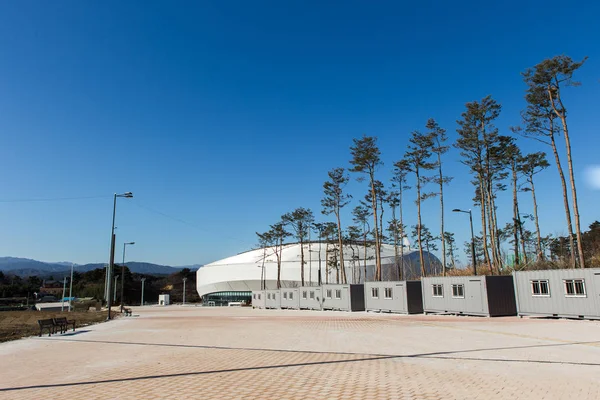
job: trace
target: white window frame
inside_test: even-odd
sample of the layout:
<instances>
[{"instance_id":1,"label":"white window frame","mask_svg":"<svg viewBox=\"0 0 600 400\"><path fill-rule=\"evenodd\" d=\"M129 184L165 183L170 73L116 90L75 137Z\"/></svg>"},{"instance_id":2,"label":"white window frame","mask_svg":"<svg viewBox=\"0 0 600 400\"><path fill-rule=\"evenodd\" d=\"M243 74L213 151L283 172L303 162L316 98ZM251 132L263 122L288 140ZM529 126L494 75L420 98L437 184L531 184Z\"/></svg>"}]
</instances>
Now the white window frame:
<instances>
[{"instance_id":1,"label":"white window frame","mask_svg":"<svg viewBox=\"0 0 600 400\"><path fill-rule=\"evenodd\" d=\"M314 291L310 291L310 299L315 299L315 293Z\"/></svg>"},{"instance_id":2,"label":"white window frame","mask_svg":"<svg viewBox=\"0 0 600 400\"><path fill-rule=\"evenodd\" d=\"M549 280L547 279L532 279L534 280L530 280L531 292L533 297L550 297L550 291ZM542 283L546 284L547 293L543 293L542 290ZM539 293L535 293L535 292L534 288L537 283L539 289ZM566 289L566 283L565 285L565 291Z\"/></svg>"},{"instance_id":3,"label":"white window frame","mask_svg":"<svg viewBox=\"0 0 600 400\"><path fill-rule=\"evenodd\" d=\"M308 291L303 291L302 293L303 299L307 299L308 297Z\"/></svg>"},{"instance_id":4,"label":"white window frame","mask_svg":"<svg viewBox=\"0 0 600 400\"><path fill-rule=\"evenodd\" d=\"M387 288L384 288L384 298L387 299L392 299L393 297L393 288L389 287L385 287ZM388 292L389 290L389 294L388 296Z\"/></svg>"},{"instance_id":5,"label":"white window frame","mask_svg":"<svg viewBox=\"0 0 600 400\"><path fill-rule=\"evenodd\" d=\"M287 299L287 292L283 292L283 298L286 299Z\"/></svg>"},{"instance_id":6,"label":"white window frame","mask_svg":"<svg viewBox=\"0 0 600 400\"><path fill-rule=\"evenodd\" d=\"M587 297L587 294L585 286L585 279L580 278L582 279L567 279L563 280L564 287L565 293L565 297L569 297L571 298L576 297L583 298ZM576 293L576 282L580 282L582 286L583 292L584 293ZM573 294L569 294L568 291L568 285L570 282L573 286L574 292Z\"/></svg>"},{"instance_id":7,"label":"white window frame","mask_svg":"<svg viewBox=\"0 0 600 400\"><path fill-rule=\"evenodd\" d=\"M262 299L261 298L261 294L258 294L258 300Z\"/></svg>"},{"instance_id":8,"label":"white window frame","mask_svg":"<svg viewBox=\"0 0 600 400\"><path fill-rule=\"evenodd\" d=\"M342 293L341 289L336 289L335 292L335 298L337 299L341 299L341 293Z\"/></svg>"},{"instance_id":9,"label":"white window frame","mask_svg":"<svg viewBox=\"0 0 600 400\"><path fill-rule=\"evenodd\" d=\"M271 298L271 293L267 293L267 299L270 300Z\"/></svg>"},{"instance_id":10,"label":"white window frame","mask_svg":"<svg viewBox=\"0 0 600 400\"><path fill-rule=\"evenodd\" d=\"M326 293L325 297L329 299L333 298L332 297L332 289L326 289Z\"/></svg>"},{"instance_id":11,"label":"white window frame","mask_svg":"<svg viewBox=\"0 0 600 400\"><path fill-rule=\"evenodd\" d=\"M465 291L464 284L452 284L452 298L465 298ZM455 295L455 287L456 289L461 288L462 292L462 295Z\"/></svg>"},{"instance_id":12,"label":"white window frame","mask_svg":"<svg viewBox=\"0 0 600 400\"><path fill-rule=\"evenodd\" d=\"M439 298L443 298L444 296L443 294L444 292L443 288L443 284L432 284L432 297ZM441 289L441 293L440 295L436 294L436 288L437 288Z\"/></svg>"},{"instance_id":13,"label":"white window frame","mask_svg":"<svg viewBox=\"0 0 600 400\"><path fill-rule=\"evenodd\" d=\"M377 299L379 298L379 291L377 287L372 287L371 293L371 297Z\"/></svg>"}]
</instances>

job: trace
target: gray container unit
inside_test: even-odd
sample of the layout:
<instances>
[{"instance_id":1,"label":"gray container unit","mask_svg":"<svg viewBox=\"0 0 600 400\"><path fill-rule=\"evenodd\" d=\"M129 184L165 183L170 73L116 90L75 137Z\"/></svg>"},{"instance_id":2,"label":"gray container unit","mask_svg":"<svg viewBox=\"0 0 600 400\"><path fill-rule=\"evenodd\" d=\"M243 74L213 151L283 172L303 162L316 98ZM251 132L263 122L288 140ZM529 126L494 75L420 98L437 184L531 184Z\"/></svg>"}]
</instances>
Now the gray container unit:
<instances>
[{"instance_id":1,"label":"gray container unit","mask_svg":"<svg viewBox=\"0 0 600 400\"><path fill-rule=\"evenodd\" d=\"M519 316L529 315L548 316L572 318L600 319L600 269L562 269L560 270L549 270L513 272L515 283L515 291L518 307Z\"/></svg>"},{"instance_id":2,"label":"gray container unit","mask_svg":"<svg viewBox=\"0 0 600 400\"><path fill-rule=\"evenodd\" d=\"M265 307L268 309L280 309L281 305L281 300L280 291L281 290L278 289L274 290L266 290L266 303Z\"/></svg>"},{"instance_id":3,"label":"gray container unit","mask_svg":"<svg viewBox=\"0 0 600 400\"><path fill-rule=\"evenodd\" d=\"M324 310L358 311L365 311L364 284L326 284L322 286L323 294L323 302L322 306Z\"/></svg>"},{"instance_id":4,"label":"gray container unit","mask_svg":"<svg viewBox=\"0 0 600 400\"><path fill-rule=\"evenodd\" d=\"M266 295L265 291L253 291L252 294L252 307L262 309L266 308Z\"/></svg>"},{"instance_id":5,"label":"gray container unit","mask_svg":"<svg viewBox=\"0 0 600 400\"><path fill-rule=\"evenodd\" d=\"M317 286L305 286L299 288L299 305L300 309L318 310L322 310L322 288Z\"/></svg>"},{"instance_id":6,"label":"gray container unit","mask_svg":"<svg viewBox=\"0 0 600 400\"><path fill-rule=\"evenodd\" d=\"M296 309L296 310L300 309L300 292L298 288L284 288L280 289L281 294L281 298L280 303L282 309Z\"/></svg>"},{"instance_id":7,"label":"gray container unit","mask_svg":"<svg viewBox=\"0 0 600 400\"><path fill-rule=\"evenodd\" d=\"M367 311L375 311L409 314L416 314L423 313L423 302L421 281L391 281L389 282L369 282L365 283L365 307Z\"/></svg>"},{"instance_id":8,"label":"gray container unit","mask_svg":"<svg viewBox=\"0 0 600 400\"><path fill-rule=\"evenodd\" d=\"M423 278L422 282L423 298L424 313L440 313L495 317L496 316L512 316L517 315L516 303L512 276L464 276L460 277L437 277Z\"/></svg>"}]
</instances>

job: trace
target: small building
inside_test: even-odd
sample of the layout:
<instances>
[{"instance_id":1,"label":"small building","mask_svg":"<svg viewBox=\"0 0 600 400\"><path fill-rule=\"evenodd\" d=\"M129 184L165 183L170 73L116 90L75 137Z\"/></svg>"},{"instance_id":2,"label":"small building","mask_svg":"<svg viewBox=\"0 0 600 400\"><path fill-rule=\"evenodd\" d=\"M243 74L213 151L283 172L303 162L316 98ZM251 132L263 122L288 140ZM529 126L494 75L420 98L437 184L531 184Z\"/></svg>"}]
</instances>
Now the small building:
<instances>
[{"instance_id":1,"label":"small building","mask_svg":"<svg viewBox=\"0 0 600 400\"><path fill-rule=\"evenodd\" d=\"M296 310L300 309L300 292L298 288L280 288L281 295L281 299L280 301L282 309L296 309Z\"/></svg>"},{"instance_id":2,"label":"small building","mask_svg":"<svg viewBox=\"0 0 600 400\"><path fill-rule=\"evenodd\" d=\"M280 292L279 288L274 290L266 290L266 297L265 308L270 309L280 309L281 307L281 301Z\"/></svg>"},{"instance_id":3,"label":"small building","mask_svg":"<svg viewBox=\"0 0 600 400\"><path fill-rule=\"evenodd\" d=\"M264 290L260 290L262 291L253 291L252 294L252 307L262 309L266 308L266 294Z\"/></svg>"},{"instance_id":4,"label":"small building","mask_svg":"<svg viewBox=\"0 0 600 400\"><path fill-rule=\"evenodd\" d=\"M322 310L322 288L318 286L304 286L299 288L300 297L300 301L299 305L300 309L317 310Z\"/></svg>"},{"instance_id":5,"label":"small building","mask_svg":"<svg viewBox=\"0 0 600 400\"><path fill-rule=\"evenodd\" d=\"M513 272L518 311L519 316L530 315L588 319L600 319L600 269L561 269L557 270L523 271Z\"/></svg>"},{"instance_id":6,"label":"small building","mask_svg":"<svg viewBox=\"0 0 600 400\"><path fill-rule=\"evenodd\" d=\"M160 294L159 297L158 304L161 306L166 306L170 304L170 295L168 294Z\"/></svg>"},{"instance_id":7,"label":"small building","mask_svg":"<svg viewBox=\"0 0 600 400\"><path fill-rule=\"evenodd\" d=\"M409 314L416 314L423 313L423 302L421 281L392 281L388 282L369 282L365 283L365 307L366 311L372 311L387 312Z\"/></svg>"},{"instance_id":8,"label":"small building","mask_svg":"<svg viewBox=\"0 0 600 400\"><path fill-rule=\"evenodd\" d=\"M327 310L356 311L365 311L364 284L327 284L322 286L323 296L322 309Z\"/></svg>"},{"instance_id":9,"label":"small building","mask_svg":"<svg viewBox=\"0 0 600 400\"><path fill-rule=\"evenodd\" d=\"M517 315L513 281L513 276L460 276L456 277L427 277L422 279L423 307L425 313L439 313L495 317L496 316L512 316Z\"/></svg>"}]
</instances>

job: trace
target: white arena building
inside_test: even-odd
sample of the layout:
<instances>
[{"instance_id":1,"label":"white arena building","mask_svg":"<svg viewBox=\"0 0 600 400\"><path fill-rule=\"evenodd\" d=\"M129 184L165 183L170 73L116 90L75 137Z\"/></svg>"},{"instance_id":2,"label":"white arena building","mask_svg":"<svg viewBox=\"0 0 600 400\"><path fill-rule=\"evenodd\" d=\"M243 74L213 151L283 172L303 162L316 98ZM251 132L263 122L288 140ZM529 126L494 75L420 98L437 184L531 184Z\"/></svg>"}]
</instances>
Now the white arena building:
<instances>
[{"instance_id":1,"label":"white arena building","mask_svg":"<svg viewBox=\"0 0 600 400\"><path fill-rule=\"evenodd\" d=\"M260 290L263 276L267 289L277 289L277 259L274 246L265 249L259 248L207 264L197 270L197 291L205 303L226 304L231 301L249 301L253 290ZM311 242L303 244L304 252L304 286L319 285L319 270L321 270L321 283L341 283L341 273L338 269L333 250L338 247L330 244ZM301 252L299 243L285 244L281 250L281 287L301 287ZM363 246L359 244L344 246L344 263L348 283L365 283L365 260ZM405 247L402 261L398 255L398 264L402 270L403 279L417 279L421 276L419 257L419 251ZM387 281L398 280L398 269L393 245L383 244L381 253L382 263L382 280ZM367 247L366 281L374 281L375 267L375 255L373 247ZM439 259L431 253L424 252L425 268L428 274L437 272L442 268ZM325 259L329 255L329 267Z\"/></svg>"}]
</instances>

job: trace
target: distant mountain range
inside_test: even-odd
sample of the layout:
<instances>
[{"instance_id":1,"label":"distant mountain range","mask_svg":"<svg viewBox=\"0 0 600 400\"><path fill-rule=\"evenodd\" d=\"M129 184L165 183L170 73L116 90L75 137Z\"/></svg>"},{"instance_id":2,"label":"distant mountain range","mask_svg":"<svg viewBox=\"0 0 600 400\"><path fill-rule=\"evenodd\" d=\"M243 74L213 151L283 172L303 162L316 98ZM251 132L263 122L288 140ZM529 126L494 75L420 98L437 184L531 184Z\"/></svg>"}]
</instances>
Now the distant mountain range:
<instances>
[{"instance_id":1,"label":"distant mountain range","mask_svg":"<svg viewBox=\"0 0 600 400\"><path fill-rule=\"evenodd\" d=\"M71 266L71 262L43 262L31 259L11 257L0 257L0 271L24 277L27 276L48 276L52 275L61 276L70 271ZM184 268L188 268L194 271L202 266L195 263L195 265L179 266L175 267L142 262L131 261L126 263L129 269L135 273L155 275L169 275L179 271ZM85 272L99 268L105 268L105 263L91 263L89 264L79 265L75 264L74 270L78 272Z\"/></svg>"}]
</instances>

